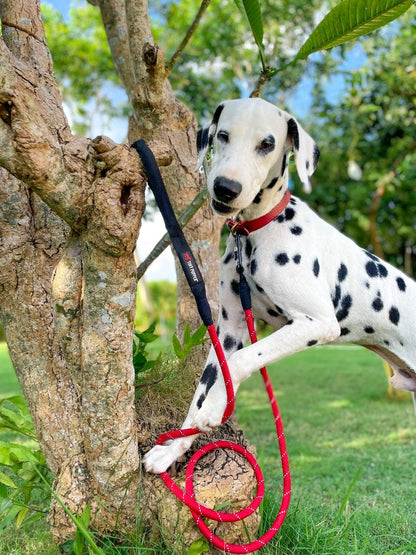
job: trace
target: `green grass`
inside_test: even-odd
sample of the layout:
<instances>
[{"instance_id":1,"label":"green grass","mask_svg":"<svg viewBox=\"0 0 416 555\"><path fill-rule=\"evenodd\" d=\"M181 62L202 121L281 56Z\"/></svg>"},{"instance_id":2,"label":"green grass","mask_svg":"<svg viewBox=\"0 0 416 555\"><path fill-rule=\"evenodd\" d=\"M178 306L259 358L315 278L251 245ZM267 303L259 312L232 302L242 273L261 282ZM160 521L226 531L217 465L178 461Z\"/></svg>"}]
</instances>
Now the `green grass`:
<instances>
[{"instance_id":1,"label":"green grass","mask_svg":"<svg viewBox=\"0 0 416 555\"><path fill-rule=\"evenodd\" d=\"M288 516L270 553L275 553L278 546L283 554L376 554L399 553L408 555L416 553L416 503L414 485L416 473L416 421L410 396L406 402L393 402L387 398L385 374L380 359L363 348L340 349L327 347L300 353L269 368L284 423L292 477L292 501ZM237 400L238 421L260 453L269 496L268 504L279 506L281 486L280 463L273 422L260 375L255 375L241 387ZM337 513L358 471L360 475L341 515L336 522Z\"/></svg>"},{"instance_id":2,"label":"green grass","mask_svg":"<svg viewBox=\"0 0 416 555\"><path fill-rule=\"evenodd\" d=\"M403 403L388 400L386 379L380 358L362 348L329 348L315 348L287 359L269 368L284 423L292 474L292 499L287 518L272 544L261 551L262 555L414 555L416 551L416 504L414 483L416 474L416 420L410 398ZM281 483L280 462L272 417L260 375L256 374L241 386L237 399L238 420L251 442L255 444L265 477L267 493L263 520L272 522L280 504ZM49 555L57 553L49 536L46 522L42 521L30 529L9 530L0 539L0 553L16 555L36 554ZM4 346L0 344L0 380L2 396L19 393L17 381L5 356Z\"/></svg>"}]
</instances>

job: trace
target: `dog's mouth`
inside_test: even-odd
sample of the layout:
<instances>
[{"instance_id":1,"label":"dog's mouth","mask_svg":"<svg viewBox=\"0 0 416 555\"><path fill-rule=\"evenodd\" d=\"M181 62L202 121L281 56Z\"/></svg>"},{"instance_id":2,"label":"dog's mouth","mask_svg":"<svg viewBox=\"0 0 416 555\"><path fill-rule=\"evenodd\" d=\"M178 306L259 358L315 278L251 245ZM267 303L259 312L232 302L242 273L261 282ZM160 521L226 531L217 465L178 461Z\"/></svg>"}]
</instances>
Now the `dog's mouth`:
<instances>
[{"instance_id":1,"label":"dog's mouth","mask_svg":"<svg viewBox=\"0 0 416 555\"><path fill-rule=\"evenodd\" d=\"M229 206L219 201L212 199L211 201L211 205L214 211L219 214L225 215L229 215L236 212L236 209Z\"/></svg>"}]
</instances>

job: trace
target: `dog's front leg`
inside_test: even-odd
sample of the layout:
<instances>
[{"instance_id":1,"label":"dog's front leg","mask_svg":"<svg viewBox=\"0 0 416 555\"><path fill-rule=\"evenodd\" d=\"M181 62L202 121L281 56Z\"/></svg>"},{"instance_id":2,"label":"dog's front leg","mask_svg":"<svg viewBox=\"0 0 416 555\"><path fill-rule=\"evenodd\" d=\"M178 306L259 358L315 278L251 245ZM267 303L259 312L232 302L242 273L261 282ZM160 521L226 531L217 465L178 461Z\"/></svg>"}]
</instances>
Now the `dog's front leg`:
<instances>
[{"instance_id":1,"label":"dog's front leg","mask_svg":"<svg viewBox=\"0 0 416 555\"><path fill-rule=\"evenodd\" d=\"M197 428L202 432L207 432L214 427L218 426L221 422L227 402L225 386L218 361L213 346L208 357L206 366L195 393L186 418L182 425L182 429ZM158 445L152 448L144 457L144 464L147 471L158 473L165 471L173 462L189 449L198 434L192 436L175 439L163 445Z\"/></svg>"},{"instance_id":2,"label":"dog's front leg","mask_svg":"<svg viewBox=\"0 0 416 555\"><path fill-rule=\"evenodd\" d=\"M203 432L207 432L221 423L227 402L226 390L220 366L214 348L211 347L202 376L197 388L186 418L181 429L197 428ZM242 348L248 338L248 334L245 324L244 315L238 304L230 301L226 310L222 305L219 321L219 338L224 350L226 358L230 357L234 352ZM156 473L160 473L164 471L191 446L197 435L176 439L164 445L154 447L144 456L144 463L146 470Z\"/></svg>"},{"instance_id":3,"label":"dog's front leg","mask_svg":"<svg viewBox=\"0 0 416 555\"><path fill-rule=\"evenodd\" d=\"M233 354L229 362L229 367L236 388L256 370L311 347L315 345L321 345L329 343L338 338L340 334L340 327L334 315L328 312L327 317L323 314L312 317L303 313L294 315L293 319L289 320L286 325L255 343L247 346L242 350Z\"/></svg>"},{"instance_id":4,"label":"dog's front leg","mask_svg":"<svg viewBox=\"0 0 416 555\"><path fill-rule=\"evenodd\" d=\"M198 434L190 436L176 439L169 441L163 445L157 445L150 450L144 457L144 464L147 471L155 473L161 473L171 466L173 462L187 451L198 436ZM195 421L202 402L206 395L207 389L214 387L214 382L216 378L216 357L212 347L211 349L203 375L198 385L196 390L186 418L182 425L181 429L197 428Z\"/></svg>"}]
</instances>

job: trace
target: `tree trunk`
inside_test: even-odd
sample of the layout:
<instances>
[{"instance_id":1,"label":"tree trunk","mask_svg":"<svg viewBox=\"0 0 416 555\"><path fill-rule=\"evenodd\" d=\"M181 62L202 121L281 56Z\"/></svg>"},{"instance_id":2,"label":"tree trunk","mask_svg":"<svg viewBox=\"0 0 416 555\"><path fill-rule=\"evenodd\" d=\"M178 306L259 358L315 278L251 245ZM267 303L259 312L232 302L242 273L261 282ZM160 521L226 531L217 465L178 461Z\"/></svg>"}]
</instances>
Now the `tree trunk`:
<instances>
[{"instance_id":1,"label":"tree trunk","mask_svg":"<svg viewBox=\"0 0 416 555\"><path fill-rule=\"evenodd\" d=\"M16 1L0 0L3 35L0 39L0 232L0 316L16 372L32 416L37 436L55 480L54 491L73 513L79 514L90 502L94 526L99 530L112 529L118 522L134 528L139 486L149 504L140 508L151 522L155 515L165 523L166 514L159 511L167 494L157 477L148 476L141 482L138 439L143 450L157 435L150 415L140 412L137 423L132 355L136 288L134 251L144 207L145 182L137 152L103 137L92 140L72 135L63 112L40 16L39 0ZM196 122L191 112L175 100L167 79L162 53L152 42L146 2L105 0L98 2L117 66L133 108L128 139L145 138L155 154L178 212L195 196L201 186L199 175L194 172ZM195 218L186 234L206 279L209 298L215 310L217 303L219 226L205 208ZM182 278L178 279L178 322L190 322L192 328L200 326L195 305ZM58 502L53 500L50 515L52 532L57 544L73 534L73 526ZM252 477L244 461L236 460L226 473L249 477L233 484L233 499L250 496ZM205 354L202 348L190 368L189 395ZM236 437L236 426L227 425L227 438ZM245 540L244 531L238 530L232 538ZM215 505L224 501L219 492L212 501ZM187 536L189 543L196 534L194 527ZM174 536L179 531L176 525L170 528ZM178 522L175 509L172 522Z\"/></svg>"}]
</instances>

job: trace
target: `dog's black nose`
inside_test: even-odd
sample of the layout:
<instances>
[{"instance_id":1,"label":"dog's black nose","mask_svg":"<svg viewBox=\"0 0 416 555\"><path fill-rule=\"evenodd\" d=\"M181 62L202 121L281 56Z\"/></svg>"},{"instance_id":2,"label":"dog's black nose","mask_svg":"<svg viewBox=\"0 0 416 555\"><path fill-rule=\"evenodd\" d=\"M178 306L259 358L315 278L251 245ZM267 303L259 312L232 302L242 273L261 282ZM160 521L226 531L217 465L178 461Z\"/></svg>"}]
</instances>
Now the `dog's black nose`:
<instances>
[{"instance_id":1,"label":"dog's black nose","mask_svg":"<svg viewBox=\"0 0 416 555\"><path fill-rule=\"evenodd\" d=\"M242 187L241 183L237 181L231 180L225 177L216 177L214 181L214 193L217 199L222 202L228 202L234 199L241 193Z\"/></svg>"}]
</instances>

